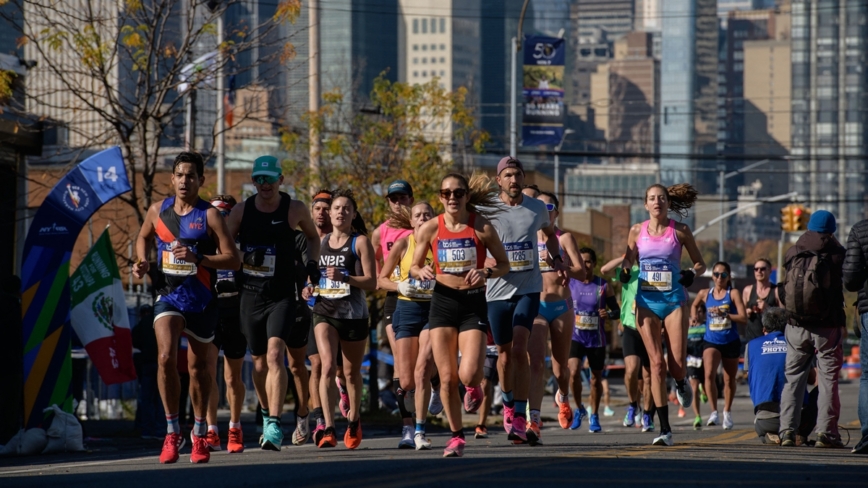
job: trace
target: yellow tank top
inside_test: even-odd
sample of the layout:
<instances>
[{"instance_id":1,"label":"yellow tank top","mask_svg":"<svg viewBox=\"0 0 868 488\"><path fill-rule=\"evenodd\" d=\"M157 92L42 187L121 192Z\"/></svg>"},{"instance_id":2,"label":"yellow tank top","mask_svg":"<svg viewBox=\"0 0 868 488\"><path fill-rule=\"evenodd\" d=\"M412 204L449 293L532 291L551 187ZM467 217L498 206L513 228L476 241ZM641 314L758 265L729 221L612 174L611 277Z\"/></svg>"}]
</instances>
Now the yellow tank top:
<instances>
[{"instance_id":1,"label":"yellow tank top","mask_svg":"<svg viewBox=\"0 0 868 488\"><path fill-rule=\"evenodd\" d=\"M409 296L399 294L398 298L401 300L422 301L430 301L432 296L435 280L419 280L410 277L410 270L416 245L415 236L412 234L408 236L408 247L393 275L398 277L395 281L400 281L409 280L414 292ZM429 249L426 259L426 265L432 265L433 261L432 253Z\"/></svg>"}]
</instances>

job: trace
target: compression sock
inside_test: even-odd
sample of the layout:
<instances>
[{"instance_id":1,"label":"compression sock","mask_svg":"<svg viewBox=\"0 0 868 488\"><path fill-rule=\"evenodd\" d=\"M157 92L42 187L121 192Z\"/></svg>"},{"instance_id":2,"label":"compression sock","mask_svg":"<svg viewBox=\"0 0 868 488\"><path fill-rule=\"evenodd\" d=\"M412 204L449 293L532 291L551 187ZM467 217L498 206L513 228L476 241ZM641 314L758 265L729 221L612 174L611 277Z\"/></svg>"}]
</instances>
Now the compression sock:
<instances>
[{"instance_id":1,"label":"compression sock","mask_svg":"<svg viewBox=\"0 0 868 488\"><path fill-rule=\"evenodd\" d=\"M514 400L515 408L515 416L518 417L525 418L526 420L527 414L527 406L528 400Z\"/></svg>"},{"instance_id":2,"label":"compression sock","mask_svg":"<svg viewBox=\"0 0 868 488\"><path fill-rule=\"evenodd\" d=\"M513 393L512 391L507 392L505 391L503 392L502 393L502 398L504 407L508 407L509 408L515 407L515 403Z\"/></svg>"},{"instance_id":3,"label":"compression sock","mask_svg":"<svg viewBox=\"0 0 868 488\"><path fill-rule=\"evenodd\" d=\"M660 424L660 430L661 434L666 434L671 432L671 429L669 421L668 411L669 407L667 405L662 407L657 407L657 411L658 417Z\"/></svg>"},{"instance_id":4,"label":"compression sock","mask_svg":"<svg viewBox=\"0 0 868 488\"><path fill-rule=\"evenodd\" d=\"M167 426L167 433L172 434L170 433L175 433L180 434L181 432L179 421L179 415L177 412L172 414L166 414Z\"/></svg>"},{"instance_id":5,"label":"compression sock","mask_svg":"<svg viewBox=\"0 0 868 488\"><path fill-rule=\"evenodd\" d=\"M434 390L439 390L440 384L440 380L439 373L436 373L431 379L430 381L432 386Z\"/></svg>"},{"instance_id":6,"label":"compression sock","mask_svg":"<svg viewBox=\"0 0 868 488\"><path fill-rule=\"evenodd\" d=\"M631 407L635 410L634 411L638 409L638 402L630 402L629 405Z\"/></svg>"},{"instance_id":7,"label":"compression sock","mask_svg":"<svg viewBox=\"0 0 868 488\"><path fill-rule=\"evenodd\" d=\"M408 419L412 418L412 414L406 409L405 399L407 392L399 386L396 390L397 402L398 408L400 412L402 419Z\"/></svg>"},{"instance_id":8,"label":"compression sock","mask_svg":"<svg viewBox=\"0 0 868 488\"><path fill-rule=\"evenodd\" d=\"M415 423L415 432L420 433L418 432L424 433L425 431L426 419L420 420L417 419Z\"/></svg>"}]
</instances>

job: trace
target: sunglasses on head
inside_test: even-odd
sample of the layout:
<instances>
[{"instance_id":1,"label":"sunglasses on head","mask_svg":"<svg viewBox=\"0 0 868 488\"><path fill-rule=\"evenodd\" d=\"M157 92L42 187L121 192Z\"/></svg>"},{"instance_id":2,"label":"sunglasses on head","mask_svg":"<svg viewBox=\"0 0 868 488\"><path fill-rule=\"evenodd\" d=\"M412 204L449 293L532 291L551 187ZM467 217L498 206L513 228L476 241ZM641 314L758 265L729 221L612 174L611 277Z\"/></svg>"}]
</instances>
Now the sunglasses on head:
<instances>
[{"instance_id":1,"label":"sunglasses on head","mask_svg":"<svg viewBox=\"0 0 868 488\"><path fill-rule=\"evenodd\" d=\"M547 203L546 205L545 203L546 208L548 211L552 211L557 210L557 208L555 204L551 203Z\"/></svg>"},{"instance_id":2,"label":"sunglasses on head","mask_svg":"<svg viewBox=\"0 0 868 488\"><path fill-rule=\"evenodd\" d=\"M754 267L754 271L757 272L764 272L768 270L768 267Z\"/></svg>"},{"instance_id":3,"label":"sunglasses on head","mask_svg":"<svg viewBox=\"0 0 868 488\"><path fill-rule=\"evenodd\" d=\"M712 273L715 278L726 278L729 276L728 273L724 272L714 272Z\"/></svg>"},{"instance_id":4,"label":"sunglasses on head","mask_svg":"<svg viewBox=\"0 0 868 488\"><path fill-rule=\"evenodd\" d=\"M258 176L253 177L253 181L258 184L262 185L263 184L272 184L276 183L280 178L277 176L258 175Z\"/></svg>"},{"instance_id":5,"label":"sunglasses on head","mask_svg":"<svg viewBox=\"0 0 868 488\"><path fill-rule=\"evenodd\" d=\"M387 196L388 200L393 203L397 203L402 199L408 196L408 195L401 193L396 193Z\"/></svg>"},{"instance_id":6,"label":"sunglasses on head","mask_svg":"<svg viewBox=\"0 0 868 488\"><path fill-rule=\"evenodd\" d=\"M454 190L446 189L440 189L440 196L445 199L449 199L454 196L456 199L460 199L464 197L468 194L468 190L460 188Z\"/></svg>"}]
</instances>

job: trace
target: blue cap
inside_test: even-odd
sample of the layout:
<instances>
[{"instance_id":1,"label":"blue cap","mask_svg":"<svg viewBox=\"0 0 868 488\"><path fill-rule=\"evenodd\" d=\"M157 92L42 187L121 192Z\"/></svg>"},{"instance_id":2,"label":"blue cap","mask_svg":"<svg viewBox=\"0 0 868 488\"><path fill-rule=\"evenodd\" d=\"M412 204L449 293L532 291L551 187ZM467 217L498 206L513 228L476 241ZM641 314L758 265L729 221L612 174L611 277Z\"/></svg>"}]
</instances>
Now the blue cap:
<instances>
[{"instance_id":1,"label":"blue cap","mask_svg":"<svg viewBox=\"0 0 868 488\"><path fill-rule=\"evenodd\" d=\"M411 185L405 180L396 180L389 185L387 193L387 196L398 193L406 194L413 197L413 193Z\"/></svg>"},{"instance_id":2,"label":"blue cap","mask_svg":"<svg viewBox=\"0 0 868 488\"><path fill-rule=\"evenodd\" d=\"M818 210L812 214L808 224L808 230L820 233L829 234L835 234L837 227L836 220L833 214L825 210Z\"/></svg>"}]
</instances>

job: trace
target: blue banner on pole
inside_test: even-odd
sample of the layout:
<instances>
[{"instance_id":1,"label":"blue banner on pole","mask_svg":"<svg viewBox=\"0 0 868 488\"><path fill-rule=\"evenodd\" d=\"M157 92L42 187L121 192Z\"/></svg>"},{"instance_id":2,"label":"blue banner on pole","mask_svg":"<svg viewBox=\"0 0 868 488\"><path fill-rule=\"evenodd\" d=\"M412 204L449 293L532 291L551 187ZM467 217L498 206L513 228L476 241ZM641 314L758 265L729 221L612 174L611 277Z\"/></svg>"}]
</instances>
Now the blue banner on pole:
<instances>
[{"instance_id":1,"label":"blue banner on pole","mask_svg":"<svg viewBox=\"0 0 868 488\"><path fill-rule=\"evenodd\" d=\"M56 184L40 206L32 220L25 242L22 269L22 313L23 317L25 426L29 428L39 426L43 418L42 410L55 403L70 412L71 350L69 273L70 259L77 237L88 219L107 202L131 189L120 148L113 147L88 158L69 172Z\"/></svg>"},{"instance_id":2,"label":"blue banner on pole","mask_svg":"<svg viewBox=\"0 0 868 488\"><path fill-rule=\"evenodd\" d=\"M562 139L565 113L564 98L564 76L565 44L564 39L539 36L526 36L524 40L523 95L523 117L522 146L549 145L558 145Z\"/></svg>"}]
</instances>

